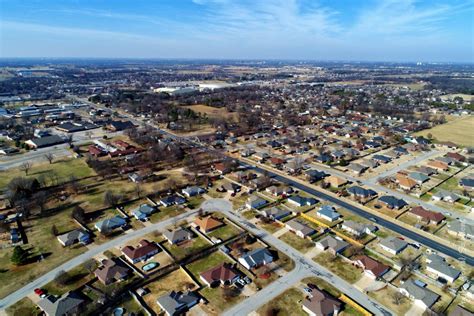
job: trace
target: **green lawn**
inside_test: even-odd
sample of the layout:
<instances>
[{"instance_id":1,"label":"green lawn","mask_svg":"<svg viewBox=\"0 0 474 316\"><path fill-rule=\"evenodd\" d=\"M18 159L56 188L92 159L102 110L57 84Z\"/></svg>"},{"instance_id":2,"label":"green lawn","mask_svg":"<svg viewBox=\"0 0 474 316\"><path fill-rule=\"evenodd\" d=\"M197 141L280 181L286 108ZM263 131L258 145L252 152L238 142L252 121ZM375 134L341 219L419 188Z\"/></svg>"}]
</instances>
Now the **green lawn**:
<instances>
[{"instance_id":1,"label":"green lawn","mask_svg":"<svg viewBox=\"0 0 474 316\"><path fill-rule=\"evenodd\" d=\"M191 209L195 209L199 207L202 203L204 200L205 199L201 196L193 196L195 197L188 198L187 206Z\"/></svg>"},{"instance_id":2,"label":"green lawn","mask_svg":"<svg viewBox=\"0 0 474 316\"><path fill-rule=\"evenodd\" d=\"M286 232L286 233L279 237L279 239L283 241L292 247L303 253L305 253L314 247L314 243L306 238L302 238L291 232Z\"/></svg>"},{"instance_id":3,"label":"green lawn","mask_svg":"<svg viewBox=\"0 0 474 316\"><path fill-rule=\"evenodd\" d=\"M79 227L70 217L71 209L61 211L61 213L37 219L25 221L24 226L30 243L23 248L29 248L31 254L32 262L22 266L14 266L10 261L13 248L4 249L0 253L0 264L3 269L0 273L0 297L3 297L15 290L25 285L55 267L84 252L86 248L82 246L63 247L52 234L51 228L54 224L58 229L59 233L63 233ZM33 259L41 253L44 255L45 259L40 262Z\"/></svg>"},{"instance_id":4,"label":"green lawn","mask_svg":"<svg viewBox=\"0 0 474 316\"><path fill-rule=\"evenodd\" d=\"M66 282L66 284L59 284L55 281L50 282L43 287L49 293L56 295L61 295L67 292L74 290L78 288L93 278L93 274L88 271L83 265L79 265L66 273L70 276L70 281ZM98 265L96 261L96 266Z\"/></svg>"},{"instance_id":5,"label":"green lawn","mask_svg":"<svg viewBox=\"0 0 474 316\"><path fill-rule=\"evenodd\" d=\"M218 251L216 251L205 257L195 261L191 263L186 266L189 271L195 276L195 278L199 280L199 275L200 273L218 265L229 260L227 257Z\"/></svg>"},{"instance_id":6,"label":"green lawn","mask_svg":"<svg viewBox=\"0 0 474 316\"><path fill-rule=\"evenodd\" d=\"M224 241L232 237L237 235L240 232L234 225L230 223L226 223L225 226L220 227L207 234L209 237L213 237L218 238Z\"/></svg>"},{"instance_id":7,"label":"green lawn","mask_svg":"<svg viewBox=\"0 0 474 316\"><path fill-rule=\"evenodd\" d=\"M223 292L223 288L219 287L213 288L207 287L199 291L200 294L209 301L211 306L207 306L207 308L211 309L211 313L215 313L220 314L227 309L231 307L244 299L244 296L240 294L240 295L230 297L226 297Z\"/></svg>"},{"instance_id":8,"label":"green lawn","mask_svg":"<svg viewBox=\"0 0 474 316\"><path fill-rule=\"evenodd\" d=\"M6 314L10 316L26 316L24 315L33 316L40 315L41 312L33 302L27 297L25 297L11 306L6 309Z\"/></svg>"},{"instance_id":9,"label":"green lawn","mask_svg":"<svg viewBox=\"0 0 474 316\"><path fill-rule=\"evenodd\" d=\"M162 208L158 208L158 211L151 215L150 220L152 223L156 223L178 215L184 212L177 207L175 206L169 206L171 207Z\"/></svg>"},{"instance_id":10,"label":"green lawn","mask_svg":"<svg viewBox=\"0 0 474 316\"><path fill-rule=\"evenodd\" d=\"M169 252L178 260L182 259L189 255L199 252L202 250L211 246L208 241L206 241L203 237L198 236L189 241L186 243L179 245L170 245L168 242L164 245Z\"/></svg>"},{"instance_id":11,"label":"green lawn","mask_svg":"<svg viewBox=\"0 0 474 316\"><path fill-rule=\"evenodd\" d=\"M345 262L339 257L335 257L327 252L324 252L314 258L313 260L320 264L344 279L351 284L356 282L362 275L362 271L356 268L350 264Z\"/></svg>"},{"instance_id":12,"label":"green lawn","mask_svg":"<svg viewBox=\"0 0 474 316\"><path fill-rule=\"evenodd\" d=\"M295 288L290 288L261 307L257 311L259 315L267 315L290 316L304 316L308 314L302 309L301 301L305 298L303 292Z\"/></svg>"},{"instance_id":13,"label":"green lawn","mask_svg":"<svg viewBox=\"0 0 474 316\"><path fill-rule=\"evenodd\" d=\"M55 172L59 180L68 180L71 176L75 176L77 178L83 178L88 176L95 175L95 173L92 169L88 167L84 159L71 159L55 162L53 164L45 163L35 165L34 161L31 162L33 166L29 172L27 177L33 177L37 178L41 175L46 176L52 172ZM17 168L15 168L0 172L0 188L4 188L10 180L16 177L24 177L25 173Z\"/></svg>"},{"instance_id":14,"label":"green lawn","mask_svg":"<svg viewBox=\"0 0 474 316\"><path fill-rule=\"evenodd\" d=\"M243 216L248 220L255 218L255 216L259 213L253 210L249 210L247 211L246 211L242 213L241 212L242 216Z\"/></svg>"}]
</instances>

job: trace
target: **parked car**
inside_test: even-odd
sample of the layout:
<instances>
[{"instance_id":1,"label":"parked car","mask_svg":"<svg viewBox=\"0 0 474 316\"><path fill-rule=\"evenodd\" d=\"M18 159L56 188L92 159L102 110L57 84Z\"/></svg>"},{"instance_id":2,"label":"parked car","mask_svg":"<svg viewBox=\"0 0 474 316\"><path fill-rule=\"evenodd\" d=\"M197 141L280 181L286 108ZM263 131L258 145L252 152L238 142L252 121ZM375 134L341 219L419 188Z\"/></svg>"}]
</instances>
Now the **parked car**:
<instances>
[{"instance_id":1,"label":"parked car","mask_svg":"<svg viewBox=\"0 0 474 316\"><path fill-rule=\"evenodd\" d=\"M243 279L246 283L247 284L253 283L252 282L252 280L247 276L246 275Z\"/></svg>"},{"instance_id":2,"label":"parked car","mask_svg":"<svg viewBox=\"0 0 474 316\"><path fill-rule=\"evenodd\" d=\"M246 286L244 285L248 284L244 281L246 280L240 279L235 282L238 283L242 285L242 286Z\"/></svg>"},{"instance_id":3,"label":"parked car","mask_svg":"<svg viewBox=\"0 0 474 316\"><path fill-rule=\"evenodd\" d=\"M46 293L43 289L37 288L35 290L34 288L34 293L40 297L41 298L42 298L46 297Z\"/></svg>"},{"instance_id":4,"label":"parked car","mask_svg":"<svg viewBox=\"0 0 474 316\"><path fill-rule=\"evenodd\" d=\"M311 294L312 290L312 289L307 287L303 289L305 290L304 291L309 294Z\"/></svg>"}]
</instances>

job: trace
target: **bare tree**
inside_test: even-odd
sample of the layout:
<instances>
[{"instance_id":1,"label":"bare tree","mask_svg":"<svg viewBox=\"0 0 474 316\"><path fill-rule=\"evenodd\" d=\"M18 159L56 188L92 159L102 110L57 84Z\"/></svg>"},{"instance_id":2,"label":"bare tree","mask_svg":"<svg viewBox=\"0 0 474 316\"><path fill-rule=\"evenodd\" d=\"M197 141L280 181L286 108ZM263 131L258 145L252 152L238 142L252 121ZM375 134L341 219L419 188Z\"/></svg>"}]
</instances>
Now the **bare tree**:
<instances>
[{"instance_id":1,"label":"bare tree","mask_svg":"<svg viewBox=\"0 0 474 316\"><path fill-rule=\"evenodd\" d=\"M25 175L28 175L28 173L32 167L32 164L28 161L26 161L22 163L19 168L21 171L25 172Z\"/></svg>"},{"instance_id":2,"label":"bare tree","mask_svg":"<svg viewBox=\"0 0 474 316\"><path fill-rule=\"evenodd\" d=\"M123 196L119 194L115 194L111 191L106 191L104 196L104 200L105 204L111 207L117 207L123 198Z\"/></svg>"},{"instance_id":3,"label":"bare tree","mask_svg":"<svg viewBox=\"0 0 474 316\"><path fill-rule=\"evenodd\" d=\"M47 153L43 156L46 157L44 158L48 160L51 165L54 159L54 155L51 153Z\"/></svg>"},{"instance_id":4,"label":"bare tree","mask_svg":"<svg viewBox=\"0 0 474 316\"><path fill-rule=\"evenodd\" d=\"M395 294L394 292L392 299L393 299L393 303L396 305L400 305L404 302L405 298L405 297L402 293L398 292L396 292Z\"/></svg>"}]
</instances>

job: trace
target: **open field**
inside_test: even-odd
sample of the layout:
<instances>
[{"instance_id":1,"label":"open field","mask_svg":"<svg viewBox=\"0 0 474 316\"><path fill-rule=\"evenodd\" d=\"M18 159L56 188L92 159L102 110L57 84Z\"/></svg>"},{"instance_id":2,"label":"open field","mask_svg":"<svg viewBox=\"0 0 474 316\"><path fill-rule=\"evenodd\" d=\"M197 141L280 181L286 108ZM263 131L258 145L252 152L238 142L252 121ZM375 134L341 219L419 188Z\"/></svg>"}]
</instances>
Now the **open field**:
<instances>
[{"instance_id":1,"label":"open field","mask_svg":"<svg viewBox=\"0 0 474 316\"><path fill-rule=\"evenodd\" d=\"M238 118L238 114L229 112L226 108L218 108L209 106L202 104L196 104L198 105L183 106L181 107L187 108L199 113L204 114L211 118L224 118L228 119L231 118L235 120Z\"/></svg>"},{"instance_id":2,"label":"open field","mask_svg":"<svg viewBox=\"0 0 474 316\"><path fill-rule=\"evenodd\" d=\"M473 133L471 132L474 125L474 116L471 115L453 120L445 124L439 125L433 128L419 132L417 135L427 136L430 132L435 140L439 141L451 141L457 144L470 147L474 146L474 140Z\"/></svg>"},{"instance_id":3,"label":"open field","mask_svg":"<svg viewBox=\"0 0 474 316\"><path fill-rule=\"evenodd\" d=\"M278 238L294 248L303 253L305 253L314 247L314 243L306 238L302 238L291 232L287 232Z\"/></svg>"},{"instance_id":4,"label":"open field","mask_svg":"<svg viewBox=\"0 0 474 316\"><path fill-rule=\"evenodd\" d=\"M66 160L58 161L52 164L44 163L36 165L32 162L32 167L27 176L37 178L41 175L43 175L47 178L49 174L56 173L58 181L67 180L72 176L79 178L95 175L95 172L87 166L85 160L81 159L70 159ZM10 180L16 177L24 177L26 173L16 168L15 168L0 172L0 188L4 188L8 184Z\"/></svg>"},{"instance_id":5,"label":"open field","mask_svg":"<svg viewBox=\"0 0 474 316\"><path fill-rule=\"evenodd\" d=\"M356 268L350 264L345 262L340 258L334 256L327 252L324 252L314 258L313 260L325 267L351 284L356 282L362 275L362 271Z\"/></svg>"},{"instance_id":6,"label":"open field","mask_svg":"<svg viewBox=\"0 0 474 316\"><path fill-rule=\"evenodd\" d=\"M468 94L463 94L460 93L456 94L447 94L440 97L443 100L452 100L456 97L460 97L463 98L464 102L469 102L474 99L474 95Z\"/></svg>"}]
</instances>

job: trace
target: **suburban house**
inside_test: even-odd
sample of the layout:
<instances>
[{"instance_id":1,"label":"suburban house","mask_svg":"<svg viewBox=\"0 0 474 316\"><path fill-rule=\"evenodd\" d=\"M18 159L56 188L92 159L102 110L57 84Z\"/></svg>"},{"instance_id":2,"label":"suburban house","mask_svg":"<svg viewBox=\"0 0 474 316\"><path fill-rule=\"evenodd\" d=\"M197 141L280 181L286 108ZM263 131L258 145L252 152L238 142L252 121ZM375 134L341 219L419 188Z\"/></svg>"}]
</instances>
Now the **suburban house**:
<instances>
[{"instance_id":1,"label":"suburban house","mask_svg":"<svg viewBox=\"0 0 474 316\"><path fill-rule=\"evenodd\" d=\"M194 236L192 232L185 228L181 227L171 231L170 230L166 230L163 234L163 236L167 239L170 244L177 244L187 240L191 240Z\"/></svg>"},{"instance_id":2,"label":"suburban house","mask_svg":"<svg viewBox=\"0 0 474 316\"><path fill-rule=\"evenodd\" d=\"M418 283L420 283L410 279L400 284L399 290L402 294L408 297L413 300L416 305L424 309L428 309L436 303L440 296L437 294Z\"/></svg>"},{"instance_id":3,"label":"suburban house","mask_svg":"<svg viewBox=\"0 0 474 316\"><path fill-rule=\"evenodd\" d=\"M308 296L303 300L302 304L302 308L308 315L313 316L337 316L340 310L341 310L342 302L325 292L318 289L313 289L310 296Z\"/></svg>"},{"instance_id":4,"label":"suburban house","mask_svg":"<svg viewBox=\"0 0 474 316\"><path fill-rule=\"evenodd\" d=\"M397 174L396 176L396 180L398 184L401 189L410 191L411 190L417 186L418 184L416 181L410 178L400 174Z\"/></svg>"},{"instance_id":5,"label":"suburban house","mask_svg":"<svg viewBox=\"0 0 474 316\"><path fill-rule=\"evenodd\" d=\"M349 220L345 220L341 225L341 228L346 231L350 233L356 237L359 238L366 234L369 234L377 230L377 227L373 225L362 224L354 221Z\"/></svg>"},{"instance_id":6,"label":"suburban house","mask_svg":"<svg viewBox=\"0 0 474 316\"><path fill-rule=\"evenodd\" d=\"M437 192L432 195L432 200L437 201L442 201L450 203L453 203L460 199L460 197L456 194L445 190L439 189Z\"/></svg>"},{"instance_id":7,"label":"suburban house","mask_svg":"<svg viewBox=\"0 0 474 316\"><path fill-rule=\"evenodd\" d=\"M464 189L469 190L474 190L474 176L473 178L471 174L471 176L463 178L462 177L459 181L459 185Z\"/></svg>"},{"instance_id":8,"label":"suburban house","mask_svg":"<svg viewBox=\"0 0 474 316\"><path fill-rule=\"evenodd\" d=\"M231 182L227 182L223 184L222 184L221 188L222 190L230 193L233 194L240 192L241 188L241 186L235 183Z\"/></svg>"},{"instance_id":9,"label":"suburban house","mask_svg":"<svg viewBox=\"0 0 474 316\"><path fill-rule=\"evenodd\" d=\"M238 259L239 263L240 263L246 268L249 270L253 268L265 265L270 263L274 260L273 256L267 248L258 248L253 250L246 253Z\"/></svg>"},{"instance_id":10,"label":"suburban house","mask_svg":"<svg viewBox=\"0 0 474 316\"><path fill-rule=\"evenodd\" d=\"M58 241L64 246L69 246L78 243L80 243L84 245L88 244L91 242L91 238L90 234L81 229L76 229L70 232L57 236Z\"/></svg>"},{"instance_id":11,"label":"suburban house","mask_svg":"<svg viewBox=\"0 0 474 316\"><path fill-rule=\"evenodd\" d=\"M420 185L429 180L430 179L429 176L426 175L420 172L412 172L408 173L408 178L412 179L413 180L419 185Z\"/></svg>"},{"instance_id":12,"label":"suburban house","mask_svg":"<svg viewBox=\"0 0 474 316\"><path fill-rule=\"evenodd\" d=\"M210 215L209 216L203 217L199 217L195 219L194 224L200 231L204 233L208 233L226 224Z\"/></svg>"},{"instance_id":13,"label":"suburban house","mask_svg":"<svg viewBox=\"0 0 474 316\"><path fill-rule=\"evenodd\" d=\"M333 222L336 221L342 217L335 209L333 206L327 205L325 205L321 207L316 213L317 216L329 222Z\"/></svg>"},{"instance_id":14,"label":"suburban house","mask_svg":"<svg viewBox=\"0 0 474 316\"><path fill-rule=\"evenodd\" d=\"M168 207L174 205L180 205L186 203L186 199L183 197L173 194L160 199L159 203L165 207Z\"/></svg>"},{"instance_id":15,"label":"suburban house","mask_svg":"<svg viewBox=\"0 0 474 316\"><path fill-rule=\"evenodd\" d=\"M317 231L316 230L300 221L294 219L287 222L286 221L286 226L289 230L293 232L298 236L302 238L304 238L313 234Z\"/></svg>"},{"instance_id":16,"label":"suburban house","mask_svg":"<svg viewBox=\"0 0 474 316\"><path fill-rule=\"evenodd\" d=\"M450 283L453 283L462 273L448 264L445 259L437 255L432 255L427 258L427 262L426 271L436 276L436 278L441 278L445 280Z\"/></svg>"},{"instance_id":17,"label":"suburban house","mask_svg":"<svg viewBox=\"0 0 474 316\"><path fill-rule=\"evenodd\" d=\"M267 188L266 187L266 191L274 196L288 195L292 193L293 193L293 189L291 187L287 186L276 186L274 185Z\"/></svg>"},{"instance_id":18,"label":"suburban house","mask_svg":"<svg viewBox=\"0 0 474 316\"><path fill-rule=\"evenodd\" d=\"M458 220L454 220L456 221L448 222L447 226L448 232L452 235L457 236L461 238L474 238L474 225L473 225L469 223L462 222Z\"/></svg>"},{"instance_id":19,"label":"suburban house","mask_svg":"<svg viewBox=\"0 0 474 316\"><path fill-rule=\"evenodd\" d=\"M357 175L359 175L366 171L369 168L366 166L364 166L360 164L356 163L350 163L347 167L348 170Z\"/></svg>"},{"instance_id":20,"label":"suburban house","mask_svg":"<svg viewBox=\"0 0 474 316\"><path fill-rule=\"evenodd\" d=\"M370 189L365 189L359 186L353 186L349 188L348 187L347 191L351 196L364 199L368 199L373 197L377 195L378 194L374 191Z\"/></svg>"},{"instance_id":21,"label":"suburban house","mask_svg":"<svg viewBox=\"0 0 474 316\"><path fill-rule=\"evenodd\" d=\"M430 176L436 174L437 174L437 170L426 166L422 166L417 168L417 171L428 176Z\"/></svg>"},{"instance_id":22,"label":"suburban house","mask_svg":"<svg viewBox=\"0 0 474 316\"><path fill-rule=\"evenodd\" d=\"M345 179L335 176L332 175L326 178L325 178L324 182L329 183L331 187L339 188L340 187L348 183L349 182Z\"/></svg>"},{"instance_id":23,"label":"suburban house","mask_svg":"<svg viewBox=\"0 0 474 316\"><path fill-rule=\"evenodd\" d=\"M338 237L336 238L330 235L329 235L316 242L316 247L322 250L324 250L328 249L330 253L335 254L342 253L340 252L344 251L347 247L351 245Z\"/></svg>"},{"instance_id":24,"label":"suburban house","mask_svg":"<svg viewBox=\"0 0 474 316\"><path fill-rule=\"evenodd\" d=\"M153 214L154 213L156 209L152 206L147 204L142 204L140 205L131 211L132 215L138 220L147 220L149 216Z\"/></svg>"},{"instance_id":25,"label":"suburban house","mask_svg":"<svg viewBox=\"0 0 474 316\"><path fill-rule=\"evenodd\" d=\"M216 163L215 165L214 163L213 169L219 173L223 175L228 173L232 171L231 167L226 164L222 163Z\"/></svg>"},{"instance_id":26,"label":"suburban house","mask_svg":"<svg viewBox=\"0 0 474 316\"><path fill-rule=\"evenodd\" d=\"M99 232L103 233L107 233L112 231L113 230L124 226L127 225L127 221L123 218L117 215L111 218L105 219L96 223L95 227Z\"/></svg>"},{"instance_id":27,"label":"suburban house","mask_svg":"<svg viewBox=\"0 0 474 316\"><path fill-rule=\"evenodd\" d=\"M399 199L393 196L386 195L379 198L378 201L385 206L390 209L395 209L397 210L402 208L408 204L402 199Z\"/></svg>"},{"instance_id":28,"label":"suburban house","mask_svg":"<svg viewBox=\"0 0 474 316\"><path fill-rule=\"evenodd\" d=\"M153 256L159 252L160 248L154 243L152 243L147 240L141 240L136 248L132 246L126 246L122 249L122 253L128 261L134 264L147 259Z\"/></svg>"},{"instance_id":29,"label":"suburban house","mask_svg":"<svg viewBox=\"0 0 474 316\"><path fill-rule=\"evenodd\" d=\"M380 163L384 163L385 164L390 162L393 160L389 157L384 155L377 154L373 156L372 159Z\"/></svg>"},{"instance_id":30,"label":"suburban house","mask_svg":"<svg viewBox=\"0 0 474 316\"><path fill-rule=\"evenodd\" d=\"M161 296L157 299L157 303L167 316L181 315L199 303L201 299L197 293L193 292L178 292L172 291L171 293L165 294Z\"/></svg>"},{"instance_id":31,"label":"suburban house","mask_svg":"<svg viewBox=\"0 0 474 316\"><path fill-rule=\"evenodd\" d=\"M253 195L249 197L246 203L246 207L249 209L258 209L264 206L268 203L268 201L256 195Z\"/></svg>"},{"instance_id":32,"label":"suburban house","mask_svg":"<svg viewBox=\"0 0 474 316\"><path fill-rule=\"evenodd\" d=\"M429 211L425 209L421 206L417 206L412 208L411 208L409 212L415 216L420 220L422 220L428 223L429 224L433 224L437 225L442 222L445 218L445 217L442 213Z\"/></svg>"},{"instance_id":33,"label":"suburban house","mask_svg":"<svg viewBox=\"0 0 474 316\"><path fill-rule=\"evenodd\" d=\"M200 279L207 285L211 287L216 284L228 285L232 284L240 278L239 274L235 272L235 271L231 264L227 263L223 263L219 265L201 273L200 274Z\"/></svg>"},{"instance_id":34,"label":"suburban house","mask_svg":"<svg viewBox=\"0 0 474 316\"><path fill-rule=\"evenodd\" d=\"M95 270L94 274L102 284L106 285L110 284L114 282L119 281L126 279L131 271L121 260L117 258L107 259L102 261L102 265Z\"/></svg>"},{"instance_id":35,"label":"suburban house","mask_svg":"<svg viewBox=\"0 0 474 316\"><path fill-rule=\"evenodd\" d=\"M310 183L316 182L321 180L328 176L325 172L312 169L305 172L306 177Z\"/></svg>"},{"instance_id":36,"label":"suburban house","mask_svg":"<svg viewBox=\"0 0 474 316\"><path fill-rule=\"evenodd\" d=\"M385 273L389 271L390 267L387 265L383 264L372 258L366 255L361 255L356 257L353 261L355 265L362 268L366 274L372 278L378 278L385 274Z\"/></svg>"},{"instance_id":37,"label":"suburban house","mask_svg":"<svg viewBox=\"0 0 474 316\"><path fill-rule=\"evenodd\" d=\"M433 168L439 171L447 171L449 168L448 164L444 162L436 160L432 160L426 165Z\"/></svg>"},{"instance_id":38,"label":"suburban house","mask_svg":"<svg viewBox=\"0 0 474 316\"><path fill-rule=\"evenodd\" d=\"M458 162L462 162L466 161L466 157L458 153L452 152L450 152L446 154L446 157L453 159Z\"/></svg>"},{"instance_id":39,"label":"suburban house","mask_svg":"<svg viewBox=\"0 0 474 316\"><path fill-rule=\"evenodd\" d=\"M56 316L73 315L78 313L81 306L85 301L81 297L80 295L74 292L68 292L60 296L49 295L46 297L41 299L37 304L40 309L44 312L46 316Z\"/></svg>"},{"instance_id":40,"label":"suburban house","mask_svg":"<svg viewBox=\"0 0 474 316\"><path fill-rule=\"evenodd\" d=\"M316 204L318 201L316 199L312 198L303 197L299 195L293 195L288 198L288 202L299 207L306 206L310 206Z\"/></svg>"},{"instance_id":41,"label":"suburban house","mask_svg":"<svg viewBox=\"0 0 474 316\"><path fill-rule=\"evenodd\" d=\"M384 250L394 255L396 255L400 253L408 246L407 242L399 238L394 237L390 237L383 239L379 244L379 246Z\"/></svg>"},{"instance_id":42,"label":"suburban house","mask_svg":"<svg viewBox=\"0 0 474 316\"><path fill-rule=\"evenodd\" d=\"M182 192L185 196L190 197L200 195L206 192L207 191L203 188L196 186L189 186L189 187L182 189Z\"/></svg>"},{"instance_id":43,"label":"suburban house","mask_svg":"<svg viewBox=\"0 0 474 316\"><path fill-rule=\"evenodd\" d=\"M263 210L262 213L264 216L269 218L273 220L279 220L291 214L291 211L286 209L284 209L277 207L271 207L271 208Z\"/></svg>"}]
</instances>

